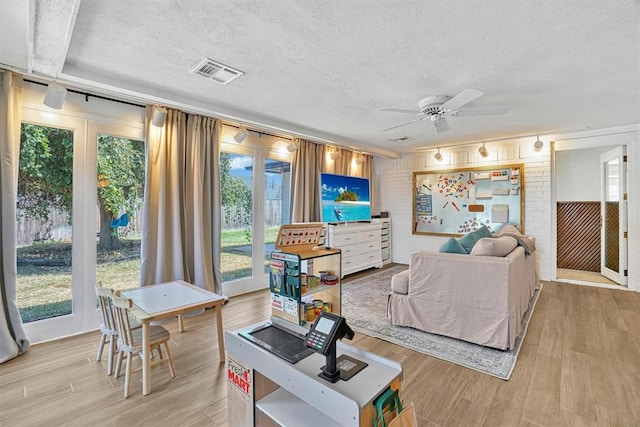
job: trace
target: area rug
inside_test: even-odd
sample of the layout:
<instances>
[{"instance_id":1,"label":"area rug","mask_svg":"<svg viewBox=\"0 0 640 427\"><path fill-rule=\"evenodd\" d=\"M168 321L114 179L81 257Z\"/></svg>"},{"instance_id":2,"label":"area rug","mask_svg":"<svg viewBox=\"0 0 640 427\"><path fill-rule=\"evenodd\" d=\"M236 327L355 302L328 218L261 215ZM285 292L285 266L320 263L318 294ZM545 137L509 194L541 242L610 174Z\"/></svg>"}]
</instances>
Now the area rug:
<instances>
[{"instance_id":1,"label":"area rug","mask_svg":"<svg viewBox=\"0 0 640 427\"><path fill-rule=\"evenodd\" d=\"M393 326L386 316L387 295L390 291L391 276L407 269L407 266L394 266L366 276L345 282L342 287L342 313L353 330L404 347L505 380L509 379L515 365L520 348L540 290L535 292L522 321L523 326L521 334L517 338L513 349L504 351L490 348L448 337L429 333L408 327Z\"/></svg>"}]
</instances>

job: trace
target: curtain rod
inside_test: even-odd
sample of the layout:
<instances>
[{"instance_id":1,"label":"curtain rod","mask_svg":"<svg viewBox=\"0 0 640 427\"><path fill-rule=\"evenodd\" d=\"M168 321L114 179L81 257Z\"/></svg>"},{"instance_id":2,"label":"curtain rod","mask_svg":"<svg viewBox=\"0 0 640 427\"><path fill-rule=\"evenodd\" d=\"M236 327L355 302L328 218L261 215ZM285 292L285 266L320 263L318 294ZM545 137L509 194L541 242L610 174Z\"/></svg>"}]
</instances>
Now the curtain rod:
<instances>
[{"instance_id":1,"label":"curtain rod","mask_svg":"<svg viewBox=\"0 0 640 427\"><path fill-rule=\"evenodd\" d=\"M88 102L88 98L91 97L129 105L142 108L146 108L146 106L144 105L133 103L134 102L125 101L91 93L79 91L72 89L67 89L67 91L73 93L85 96L85 101ZM48 86L48 83L41 82L27 79L23 79L23 81L35 84L44 86Z\"/></svg>"},{"instance_id":2,"label":"curtain rod","mask_svg":"<svg viewBox=\"0 0 640 427\"><path fill-rule=\"evenodd\" d=\"M240 125L222 121L223 125L240 129L241 126L244 126L247 131L253 132L259 134L260 138L263 135L271 136L272 137L286 140L290 141L294 141L292 137L286 137L281 135L277 135L259 130L249 128L247 125L240 124Z\"/></svg>"},{"instance_id":3,"label":"curtain rod","mask_svg":"<svg viewBox=\"0 0 640 427\"><path fill-rule=\"evenodd\" d=\"M88 103L88 98L92 97L133 106L143 108L147 107L144 105L138 104L131 102L112 98L104 96L76 90L67 88L67 91L73 93L85 96L85 99ZM265 135L271 136L277 138L284 139L289 141L293 141L293 138L289 137L285 137L280 135L276 135L266 132L260 130L250 129L245 126L247 130L259 134L260 136ZM23 81L43 86L48 86L48 83L46 83L28 79L23 79ZM224 125L237 128L239 129L241 125L237 125L222 121Z\"/></svg>"}]
</instances>

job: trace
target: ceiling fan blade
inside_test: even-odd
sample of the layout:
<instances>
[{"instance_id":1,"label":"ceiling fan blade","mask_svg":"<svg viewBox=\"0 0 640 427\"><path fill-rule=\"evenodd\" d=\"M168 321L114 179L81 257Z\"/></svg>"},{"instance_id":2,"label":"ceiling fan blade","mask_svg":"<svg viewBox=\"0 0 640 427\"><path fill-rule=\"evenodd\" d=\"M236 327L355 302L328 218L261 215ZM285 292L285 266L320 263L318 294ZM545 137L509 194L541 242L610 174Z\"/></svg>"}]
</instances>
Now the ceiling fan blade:
<instances>
[{"instance_id":1,"label":"ceiling fan blade","mask_svg":"<svg viewBox=\"0 0 640 427\"><path fill-rule=\"evenodd\" d=\"M444 117L440 116L433 116L432 115L431 120L436 129L438 133L441 133L446 131L450 129L448 123Z\"/></svg>"},{"instance_id":2,"label":"ceiling fan blade","mask_svg":"<svg viewBox=\"0 0 640 427\"><path fill-rule=\"evenodd\" d=\"M497 106L493 107L469 108L454 111L450 114L453 116L472 116L495 115L500 115L504 114L508 111L510 107L506 106Z\"/></svg>"},{"instance_id":3,"label":"ceiling fan blade","mask_svg":"<svg viewBox=\"0 0 640 427\"><path fill-rule=\"evenodd\" d=\"M417 119L413 120L388 128L382 130L383 132L398 128L415 122L421 121L427 118L428 117L424 117Z\"/></svg>"},{"instance_id":4,"label":"ceiling fan blade","mask_svg":"<svg viewBox=\"0 0 640 427\"><path fill-rule=\"evenodd\" d=\"M441 106L442 111L447 111L456 110L462 106L476 99L485 94L482 92L477 90L471 89L467 89L462 92L446 102Z\"/></svg>"},{"instance_id":5,"label":"ceiling fan blade","mask_svg":"<svg viewBox=\"0 0 640 427\"><path fill-rule=\"evenodd\" d=\"M377 111L394 112L400 113L417 114L423 114L419 111L413 110L400 109L394 108L382 108L384 109L380 109Z\"/></svg>"}]
</instances>

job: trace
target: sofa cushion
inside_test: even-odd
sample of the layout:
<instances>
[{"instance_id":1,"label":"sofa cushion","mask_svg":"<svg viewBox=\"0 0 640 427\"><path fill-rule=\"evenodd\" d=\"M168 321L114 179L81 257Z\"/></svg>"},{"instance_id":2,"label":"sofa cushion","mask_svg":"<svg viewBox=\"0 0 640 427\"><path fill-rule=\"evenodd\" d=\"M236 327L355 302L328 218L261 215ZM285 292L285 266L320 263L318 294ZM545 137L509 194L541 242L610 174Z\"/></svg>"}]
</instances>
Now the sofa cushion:
<instances>
[{"instance_id":1,"label":"sofa cushion","mask_svg":"<svg viewBox=\"0 0 640 427\"><path fill-rule=\"evenodd\" d=\"M409 269L399 273L392 276L391 284L391 288L393 292L404 295L408 294L409 274L410 270Z\"/></svg>"},{"instance_id":2,"label":"sofa cushion","mask_svg":"<svg viewBox=\"0 0 640 427\"><path fill-rule=\"evenodd\" d=\"M477 230L472 233L476 236L478 240L482 238L489 237L494 237L494 236L488 228L487 226L482 226Z\"/></svg>"},{"instance_id":3,"label":"sofa cushion","mask_svg":"<svg viewBox=\"0 0 640 427\"><path fill-rule=\"evenodd\" d=\"M507 255L517 247L518 243L515 238L508 236L503 236L497 238L487 237L479 239L472 249L469 255L484 256L490 256L503 257Z\"/></svg>"},{"instance_id":4,"label":"sofa cushion","mask_svg":"<svg viewBox=\"0 0 640 427\"><path fill-rule=\"evenodd\" d=\"M474 246L478 239L475 234L472 232L465 235L458 239L458 242L461 244L465 251L465 253L469 254Z\"/></svg>"},{"instance_id":5,"label":"sofa cushion","mask_svg":"<svg viewBox=\"0 0 640 427\"><path fill-rule=\"evenodd\" d=\"M535 242L535 238L531 236L521 234L517 227L511 224L506 224L500 231L498 235L501 236L510 236L516 239L517 243L524 248L526 255L531 255L536 249Z\"/></svg>"},{"instance_id":6,"label":"sofa cushion","mask_svg":"<svg viewBox=\"0 0 640 427\"><path fill-rule=\"evenodd\" d=\"M520 231L519 230L515 225L511 224L507 224L502 227L498 233L498 235L501 235L506 233L511 234L517 234L521 235Z\"/></svg>"},{"instance_id":7,"label":"sofa cushion","mask_svg":"<svg viewBox=\"0 0 640 427\"><path fill-rule=\"evenodd\" d=\"M452 237L449 239L440 247L439 252L442 253L449 253L466 254L468 253L465 248L461 245L459 241Z\"/></svg>"}]
</instances>

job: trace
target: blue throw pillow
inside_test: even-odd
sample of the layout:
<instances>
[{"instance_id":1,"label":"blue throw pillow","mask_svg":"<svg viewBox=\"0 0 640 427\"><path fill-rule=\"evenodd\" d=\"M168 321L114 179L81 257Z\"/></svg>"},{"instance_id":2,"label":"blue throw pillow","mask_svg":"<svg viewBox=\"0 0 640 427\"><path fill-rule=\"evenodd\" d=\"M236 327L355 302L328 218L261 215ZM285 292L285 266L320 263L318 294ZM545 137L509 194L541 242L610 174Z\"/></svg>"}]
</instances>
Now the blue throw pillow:
<instances>
[{"instance_id":1,"label":"blue throw pillow","mask_svg":"<svg viewBox=\"0 0 640 427\"><path fill-rule=\"evenodd\" d=\"M476 240L487 237L494 237L490 230L485 226L482 226L482 227L472 233L476 236Z\"/></svg>"},{"instance_id":2,"label":"blue throw pillow","mask_svg":"<svg viewBox=\"0 0 640 427\"><path fill-rule=\"evenodd\" d=\"M440 247L439 252L442 253L448 253L467 254L467 252L463 246L454 238L450 238Z\"/></svg>"},{"instance_id":3,"label":"blue throw pillow","mask_svg":"<svg viewBox=\"0 0 640 427\"><path fill-rule=\"evenodd\" d=\"M471 251L474 245L477 241L478 239L475 234L471 232L458 239L458 241L465 251L468 255Z\"/></svg>"}]
</instances>

